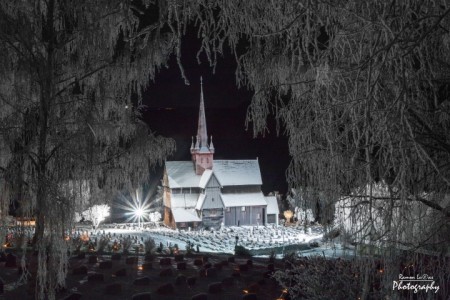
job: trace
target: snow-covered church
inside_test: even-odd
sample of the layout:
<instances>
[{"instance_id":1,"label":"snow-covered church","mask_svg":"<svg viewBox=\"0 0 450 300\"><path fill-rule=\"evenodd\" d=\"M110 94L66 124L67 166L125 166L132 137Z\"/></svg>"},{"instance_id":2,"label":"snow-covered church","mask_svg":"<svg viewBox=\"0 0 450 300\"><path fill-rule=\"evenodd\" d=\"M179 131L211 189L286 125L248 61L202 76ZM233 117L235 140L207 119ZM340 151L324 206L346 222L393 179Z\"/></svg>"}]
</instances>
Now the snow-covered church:
<instances>
[{"instance_id":1,"label":"snow-covered church","mask_svg":"<svg viewBox=\"0 0 450 300\"><path fill-rule=\"evenodd\" d=\"M276 197L265 197L261 190L262 180L258 159L250 160L214 160L215 149L213 145L212 138L208 141L203 92L203 87L201 83L200 107L199 109L198 128L195 143L193 138L190 150L192 161L166 161L163 180L164 193L163 197L164 205L164 223L168 226L174 228L195 228L201 225L208 228L219 228L222 224L226 226L239 225L264 225L268 223L278 223L278 207Z\"/></svg>"}]
</instances>

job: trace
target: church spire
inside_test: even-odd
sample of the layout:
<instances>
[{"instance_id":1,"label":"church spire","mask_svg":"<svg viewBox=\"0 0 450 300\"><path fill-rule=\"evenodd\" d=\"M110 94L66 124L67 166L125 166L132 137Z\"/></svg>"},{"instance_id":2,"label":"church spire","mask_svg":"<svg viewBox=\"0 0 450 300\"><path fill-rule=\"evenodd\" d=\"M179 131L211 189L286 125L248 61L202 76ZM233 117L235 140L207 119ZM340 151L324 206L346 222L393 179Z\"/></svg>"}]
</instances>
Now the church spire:
<instances>
[{"instance_id":1,"label":"church spire","mask_svg":"<svg viewBox=\"0 0 450 300\"><path fill-rule=\"evenodd\" d=\"M208 149L207 140L208 139L207 132L206 122L205 111L204 102L202 77L200 77L201 89L200 102L199 115L198 124L197 137L199 145L199 149L203 150L204 151Z\"/></svg>"},{"instance_id":2,"label":"church spire","mask_svg":"<svg viewBox=\"0 0 450 300\"><path fill-rule=\"evenodd\" d=\"M206 122L205 110L203 90L203 84L202 77L200 77L201 88L200 95L200 102L197 133L195 145L192 140L191 149L191 154L196 174L199 175L203 174L203 171L207 169L212 169L213 165L213 157L215 150L211 139L211 143L212 144L208 145L208 140Z\"/></svg>"}]
</instances>

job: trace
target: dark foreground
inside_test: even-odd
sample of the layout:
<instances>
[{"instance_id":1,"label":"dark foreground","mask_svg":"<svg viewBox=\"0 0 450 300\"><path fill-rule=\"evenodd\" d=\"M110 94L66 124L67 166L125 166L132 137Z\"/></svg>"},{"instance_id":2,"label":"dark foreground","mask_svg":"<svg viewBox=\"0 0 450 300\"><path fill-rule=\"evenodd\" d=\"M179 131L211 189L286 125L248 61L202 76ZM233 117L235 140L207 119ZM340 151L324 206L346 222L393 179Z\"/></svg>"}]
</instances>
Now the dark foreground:
<instances>
[{"instance_id":1,"label":"dark foreground","mask_svg":"<svg viewBox=\"0 0 450 300\"><path fill-rule=\"evenodd\" d=\"M147 259L143 256L109 255L91 255L87 254L71 257L66 288L57 294L57 299L132 299L164 299L276 299L282 296L282 289L270 276L272 269L282 267L281 261L271 265L267 259L251 259L220 255L163 256L157 256ZM0 262L0 278L4 281L3 294L0 292L0 299L35 299L32 280L20 286L14 286L21 274L18 267L9 266L4 262ZM30 267L32 273L35 257L30 257ZM145 293L141 298L135 295Z\"/></svg>"}]
</instances>

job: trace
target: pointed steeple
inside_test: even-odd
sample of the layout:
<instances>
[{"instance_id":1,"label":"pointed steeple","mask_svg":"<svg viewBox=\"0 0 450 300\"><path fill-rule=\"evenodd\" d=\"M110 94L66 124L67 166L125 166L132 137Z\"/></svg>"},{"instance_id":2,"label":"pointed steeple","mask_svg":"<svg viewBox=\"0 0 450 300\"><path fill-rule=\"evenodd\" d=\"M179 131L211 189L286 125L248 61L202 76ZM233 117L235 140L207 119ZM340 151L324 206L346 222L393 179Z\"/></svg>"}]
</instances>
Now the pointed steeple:
<instances>
[{"instance_id":1,"label":"pointed steeple","mask_svg":"<svg viewBox=\"0 0 450 300\"><path fill-rule=\"evenodd\" d=\"M210 151L214 151L214 147L213 143L212 134L210 138L210 143L209 147Z\"/></svg>"},{"instance_id":2,"label":"pointed steeple","mask_svg":"<svg viewBox=\"0 0 450 300\"><path fill-rule=\"evenodd\" d=\"M200 97L200 102L197 133L195 147L193 141L191 147L191 152L192 160L194 164L195 171L197 175L201 175L205 169L212 169L213 165L213 156L215 151L212 142L212 137L210 145L208 145L208 140L206 122L205 110L203 90L203 86L202 77L200 77L201 88Z\"/></svg>"},{"instance_id":3,"label":"pointed steeple","mask_svg":"<svg viewBox=\"0 0 450 300\"><path fill-rule=\"evenodd\" d=\"M203 86L202 77L200 77L201 88L200 103L199 113L198 126L197 134L199 141L199 149L204 151L208 149L207 140L207 129L206 124L205 109L204 105Z\"/></svg>"}]
</instances>

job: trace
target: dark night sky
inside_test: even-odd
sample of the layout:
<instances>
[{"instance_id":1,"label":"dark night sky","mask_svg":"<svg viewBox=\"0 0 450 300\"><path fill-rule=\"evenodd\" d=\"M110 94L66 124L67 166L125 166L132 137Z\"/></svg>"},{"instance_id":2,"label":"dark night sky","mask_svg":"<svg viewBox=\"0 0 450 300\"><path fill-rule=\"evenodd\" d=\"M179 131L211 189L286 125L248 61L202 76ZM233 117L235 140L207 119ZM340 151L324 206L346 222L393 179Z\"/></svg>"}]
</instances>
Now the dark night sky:
<instances>
[{"instance_id":1,"label":"dark night sky","mask_svg":"<svg viewBox=\"0 0 450 300\"><path fill-rule=\"evenodd\" d=\"M275 190L285 194L287 189L287 184L285 178L285 172L289 162L287 139L284 135L277 136L273 121L269 126L270 132L264 137L253 138L253 133L251 127L246 131L245 124L246 111L252 97L252 93L244 88L238 89L235 82L235 70L236 66L230 53L225 53L225 57L220 59L214 75L204 55L200 66L196 60L196 52L198 48L198 43L192 34L183 40L182 55L182 62L190 85L185 85L173 55L168 63L169 67L161 70L146 91L143 102L148 108L144 115L146 121L152 130L161 135L174 138L177 144L177 152L167 160L190 160L190 154L189 150L192 136L196 134L200 96L200 76L203 76L203 85L208 135L212 135L215 148L215 159L254 159L258 157L262 173L263 185L262 189L265 194ZM156 175L162 174L161 168Z\"/></svg>"}]
</instances>

